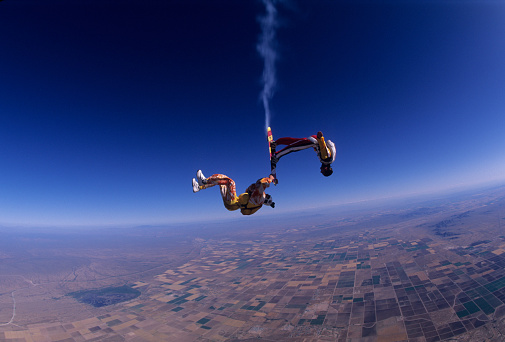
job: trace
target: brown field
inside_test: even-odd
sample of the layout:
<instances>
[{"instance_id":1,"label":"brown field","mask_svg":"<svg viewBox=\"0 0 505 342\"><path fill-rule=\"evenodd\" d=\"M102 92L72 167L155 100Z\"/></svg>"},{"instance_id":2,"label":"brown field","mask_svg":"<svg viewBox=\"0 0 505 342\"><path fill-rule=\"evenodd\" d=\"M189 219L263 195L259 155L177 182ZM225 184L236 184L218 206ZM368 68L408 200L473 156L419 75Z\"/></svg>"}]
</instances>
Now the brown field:
<instances>
[{"instance_id":1,"label":"brown field","mask_svg":"<svg viewBox=\"0 0 505 342\"><path fill-rule=\"evenodd\" d=\"M437 197L331 208L288 216L259 217L253 220L160 227L121 228L96 230L0 229L0 341L228 341L245 340L314 341L436 341L448 339L501 341L505 332L505 187L498 187ZM78 302L67 294L74 291L119 286L129 284L142 292L141 296L131 301L98 308Z\"/></svg>"}]
</instances>

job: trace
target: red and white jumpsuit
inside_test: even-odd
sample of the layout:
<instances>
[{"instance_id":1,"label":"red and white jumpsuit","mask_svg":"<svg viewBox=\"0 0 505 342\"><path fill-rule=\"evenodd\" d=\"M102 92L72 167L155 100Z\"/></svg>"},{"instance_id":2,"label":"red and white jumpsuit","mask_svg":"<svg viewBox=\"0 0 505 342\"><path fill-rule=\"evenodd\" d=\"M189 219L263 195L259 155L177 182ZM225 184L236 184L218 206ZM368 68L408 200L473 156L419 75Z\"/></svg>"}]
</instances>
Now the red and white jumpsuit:
<instances>
[{"instance_id":1,"label":"red and white jumpsuit","mask_svg":"<svg viewBox=\"0 0 505 342\"><path fill-rule=\"evenodd\" d=\"M278 151L276 151L275 156L279 159L284 156L290 153L300 151L309 148L314 148L319 158L321 163L327 165L333 163L335 160L336 153L336 149L334 144L331 140L327 140L326 143L330 153L330 157L326 159L322 159L316 134L306 138L296 138L288 137L280 138L275 141L277 146L282 145L287 145L286 147Z\"/></svg>"}]
</instances>

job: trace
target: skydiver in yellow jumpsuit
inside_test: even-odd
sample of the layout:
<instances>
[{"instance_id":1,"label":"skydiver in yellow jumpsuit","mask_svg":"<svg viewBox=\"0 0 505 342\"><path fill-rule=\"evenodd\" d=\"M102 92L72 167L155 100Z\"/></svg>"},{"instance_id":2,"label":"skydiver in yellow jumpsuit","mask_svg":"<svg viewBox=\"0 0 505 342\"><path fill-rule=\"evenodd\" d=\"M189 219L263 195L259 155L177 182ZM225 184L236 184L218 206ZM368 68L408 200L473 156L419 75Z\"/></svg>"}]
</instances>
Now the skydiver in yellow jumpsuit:
<instances>
[{"instance_id":1,"label":"skydiver in yellow jumpsuit","mask_svg":"<svg viewBox=\"0 0 505 342\"><path fill-rule=\"evenodd\" d=\"M228 210L233 211L239 209L243 215L249 215L253 214L257 211L264 205L274 208L276 204L272 201L272 197L264 192L265 189L271 185L269 184L276 181L273 175L260 179L255 183L251 184L246 190L246 192L238 196L236 194L236 189L235 182L230 178L222 174L215 174L207 178L203 174L201 170L197 170L197 177L192 179L193 192L197 192L214 186L219 185L224 205Z\"/></svg>"}]
</instances>

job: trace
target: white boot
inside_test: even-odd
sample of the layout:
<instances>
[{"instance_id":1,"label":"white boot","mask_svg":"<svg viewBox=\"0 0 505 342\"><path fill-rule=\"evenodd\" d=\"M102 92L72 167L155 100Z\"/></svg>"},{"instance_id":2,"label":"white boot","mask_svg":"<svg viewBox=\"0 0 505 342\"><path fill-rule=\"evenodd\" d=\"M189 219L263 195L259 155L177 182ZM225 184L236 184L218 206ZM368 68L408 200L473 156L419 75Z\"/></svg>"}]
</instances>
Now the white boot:
<instances>
[{"instance_id":1,"label":"white boot","mask_svg":"<svg viewBox=\"0 0 505 342\"><path fill-rule=\"evenodd\" d=\"M197 180L198 180L198 184L201 186L205 184L206 184L206 178L203 174L201 170L198 170L196 174Z\"/></svg>"},{"instance_id":2,"label":"white boot","mask_svg":"<svg viewBox=\"0 0 505 342\"><path fill-rule=\"evenodd\" d=\"M193 178L192 181L193 192L195 193L199 191L200 191L200 186L196 180L197 179Z\"/></svg>"}]
</instances>

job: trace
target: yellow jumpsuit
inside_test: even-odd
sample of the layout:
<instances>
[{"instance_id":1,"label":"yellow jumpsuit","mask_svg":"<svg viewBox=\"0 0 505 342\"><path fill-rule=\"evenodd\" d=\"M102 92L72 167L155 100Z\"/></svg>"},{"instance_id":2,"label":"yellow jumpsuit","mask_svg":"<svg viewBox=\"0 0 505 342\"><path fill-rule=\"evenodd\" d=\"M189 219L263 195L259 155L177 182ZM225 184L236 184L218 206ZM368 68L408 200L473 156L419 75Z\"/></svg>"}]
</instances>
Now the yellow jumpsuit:
<instances>
[{"instance_id":1,"label":"yellow jumpsuit","mask_svg":"<svg viewBox=\"0 0 505 342\"><path fill-rule=\"evenodd\" d=\"M264 190L269 186L272 181L271 179L267 177L259 179L256 183L251 184L246 190L247 191L239 196L236 195L236 186L234 181L225 175L221 174L214 174L206 179L206 184L201 186L201 189L206 189L218 185L220 186L220 190L224 205L228 210L233 211L239 209L243 215L251 215L261 208L264 202L265 198Z\"/></svg>"}]
</instances>

